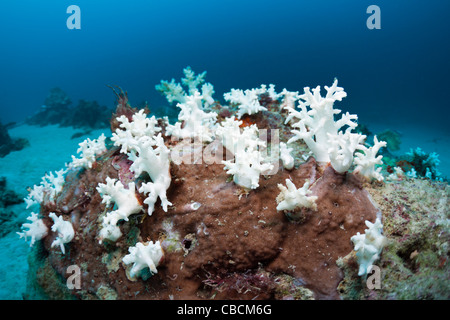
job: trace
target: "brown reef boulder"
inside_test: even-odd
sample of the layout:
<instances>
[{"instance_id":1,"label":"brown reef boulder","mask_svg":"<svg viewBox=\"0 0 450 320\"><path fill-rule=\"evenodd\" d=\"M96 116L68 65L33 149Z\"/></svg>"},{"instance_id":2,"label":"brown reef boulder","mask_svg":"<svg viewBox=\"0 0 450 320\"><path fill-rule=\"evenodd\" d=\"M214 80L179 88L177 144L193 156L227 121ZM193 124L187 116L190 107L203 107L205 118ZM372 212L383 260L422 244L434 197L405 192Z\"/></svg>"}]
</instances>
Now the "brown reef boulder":
<instances>
[{"instance_id":1,"label":"brown reef boulder","mask_svg":"<svg viewBox=\"0 0 450 320\"><path fill-rule=\"evenodd\" d=\"M129 164L126 156L113 147L100 157L91 169L73 172L67 176L65 186L54 202L42 206L41 213L50 227L49 212L56 212L73 223L76 237L66 247L66 254L62 255L59 248L50 248L54 237L48 236L43 242L45 254L40 256L65 280L71 275L66 273L68 265L78 265L81 270L81 289L71 290L73 296L84 299L101 299L113 297L119 299L202 299L216 298L247 299L287 299L294 298L339 299L336 289L343 276L335 261L345 256L354 249L349 238L358 232L364 232L366 220L375 221L377 210L356 176L338 174L330 167L320 168L312 158L292 171L280 169L276 174L260 178L260 187L246 192L231 181L221 164L171 164L172 183L168 191L168 197L172 204L167 213L163 211L158 202L151 217L146 212L131 216L129 221L120 224L123 235L117 242L99 244L98 237L100 218L106 210L95 187L107 177L130 180ZM313 182L310 188L317 197L318 210L311 213L303 223L290 221L285 214L276 210L276 198L280 192L277 185L289 178L299 187L306 178ZM128 268L120 261L137 241L160 240L165 252L164 261L158 268L158 273L130 280L126 273ZM140 177L137 181L138 188L141 181Z\"/></svg>"}]
</instances>

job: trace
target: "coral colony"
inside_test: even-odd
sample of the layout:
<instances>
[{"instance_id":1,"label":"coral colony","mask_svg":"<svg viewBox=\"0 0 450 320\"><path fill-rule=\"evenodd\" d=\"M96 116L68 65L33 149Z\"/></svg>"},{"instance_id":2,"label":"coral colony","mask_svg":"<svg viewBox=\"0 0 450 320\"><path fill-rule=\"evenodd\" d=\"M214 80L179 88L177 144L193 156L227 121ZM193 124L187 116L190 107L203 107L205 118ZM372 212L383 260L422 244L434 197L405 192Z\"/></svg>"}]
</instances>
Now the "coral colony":
<instances>
[{"instance_id":1,"label":"coral colony","mask_svg":"<svg viewBox=\"0 0 450 320\"><path fill-rule=\"evenodd\" d=\"M247 90L233 89L223 95L228 107L215 100L213 86L205 81L206 72L197 75L187 66L181 82L163 81L155 88L180 109L177 121L171 124L168 118L159 119L149 115L149 109L136 110L129 105L126 93L117 91L118 105L111 123L112 135L79 143L78 155L60 171L45 175L41 184L30 188L26 203L33 212L18 234L33 245L40 241L49 254L50 266L62 275L67 265L77 264L84 268L83 289L69 293L80 298L104 298L105 287L110 298L130 298L139 294L146 298L165 299L222 297L223 292L235 292L231 297L264 298L263 287L275 298L298 297L301 288L320 298L336 298L340 272L334 261L354 251L358 267L353 268L360 277L367 277L373 264L378 260L386 243L380 211L362 185L383 182L382 156L377 154L386 144L375 136L373 144L366 143L366 136L356 132L357 116L342 112L333 106L347 95L336 79L322 97L321 87L305 88L303 94L285 90L277 94L273 85Z\"/></svg>"}]
</instances>

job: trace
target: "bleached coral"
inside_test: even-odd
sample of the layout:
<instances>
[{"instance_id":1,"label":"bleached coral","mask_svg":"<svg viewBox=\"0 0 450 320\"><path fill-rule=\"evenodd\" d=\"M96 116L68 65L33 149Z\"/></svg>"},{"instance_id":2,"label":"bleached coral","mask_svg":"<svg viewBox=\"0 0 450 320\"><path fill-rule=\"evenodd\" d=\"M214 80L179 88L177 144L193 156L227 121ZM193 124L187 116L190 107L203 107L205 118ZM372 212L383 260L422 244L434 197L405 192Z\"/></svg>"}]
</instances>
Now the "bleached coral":
<instances>
[{"instance_id":1,"label":"bleached coral","mask_svg":"<svg viewBox=\"0 0 450 320\"><path fill-rule=\"evenodd\" d=\"M30 216L26 219L32 223L24 223L22 226L22 231L24 232L17 232L18 235L26 241L28 237L31 237L30 247L33 246L36 240L40 240L45 237L48 233L48 229L44 223L43 220L38 218L38 214L33 212L32 212ZM24 230L24 228L28 228L28 230Z\"/></svg>"},{"instance_id":2,"label":"bleached coral","mask_svg":"<svg viewBox=\"0 0 450 320\"><path fill-rule=\"evenodd\" d=\"M335 135L329 134L329 146L328 153L330 162L332 166L337 172L342 173L348 171L353 163L355 151L363 147L362 143L363 143L366 136L348 131L344 132L346 133L339 132Z\"/></svg>"},{"instance_id":3,"label":"bleached coral","mask_svg":"<svg viewBox=\"0 0 450 320\"><path fill-rule=\"evenodd\" d=\"M148 119L142 111L133 115L131 123L126 117L121 117L117 118L121 123L120 127L126 130L118 129L112 139L117 146L121 146L121 152L127 153L128 159L134 162L129 169L135 173L136 178L146 171L152 181L144 183L138 191L149 195L144 201L148 206L148 214L152 215L157 198L160 198L164 211L167 211L167 206L172 204L167 200L166 191L169 187L171 182L170 169L169 150L165 145L161 133L156 136L154 135L162 129L157 126L157 122L154 116ZM117 233L117 229L109 227L115 233Z\"/></svg>"},{"instance_id":4,"label":"bleached coral","mask_svg":"<svg viewBox=\"0 0 450 320\"><path fill-rule=\"evenodd\" d=\"M340 129L347 125L348 127L345 132L349 132L357 126L356 120L358 116L345 113L339 120L335 121L334 117L342 111L334 108L333 107L335 101L340 101L347 95L343 88L337 86L337 81L336 79L331 87L325 86L327 93L323 98L320 93L320 85L311 91L309 87L304 87L304 94L299 96L299 102L300 112L290 106L285 106L289 113L285 123L288 123L295 118L299 120L290 126L297 129L291 131L295 134L288 142L289 143L302 139L308 146L313 153L317 161L326 163L330 161L329 146L329 141L330 137L337 137ZM342 138L349 138L353 136L343 136L334 142L342 145ZM309 111L306 107L310 107Z\"/></svg>"},{"instance_id":5,"label":"bleached coral","mask_svg":"<svg viewBox=\"0 0 450 320\"><path fill-rule=\"evenodd\" d=\"M244 128L239 140L233 142L235 146L226 146L232 148L234 155L234 160L225 160L221 162L225 165L224 169L229 171L226 173L233 175L233 180L236 184L248 189L256 189L259 185L259 179L260 175L273 169L273 165L265 162L265 160L260 150L261 147L265 147L265 142L258 139L258 129L255 124L254 125Z\"/></svg>"},{"instance_id":6,"label":"bleached coral","mask_svg":"<svg viewBox=\"0 0 450 320\"><path fill-rule=\"evenodd\" d=\"M400 181L406 178L405 172L403 171L401 167L396 166L396 167L393 168L393 173L392 173L387 176L387 180L390 181Z\"/></svg>"},{"instance_id":7,"label":"bleached coral","mask_svg":"<svg viewBox=\"0 0 450 320\"><path fill-rule=\"evenodd\" d=\"M36 204L41 204L44 199L44 186L42 185L34 185L33 188L29 188L29 193L27 197L24 200L26 204L26 209L28 209L32 206Z\"/></svg>"},{"instance_id":8,"label":"bleached coral","mask_svg":"<svg viewBox=\"0 0 450 320\"><path fill-rule=\"evenodd\" d=\"M117 121L120 122L119 128L113 133L111 139L114 143L115 146L121 146L121 152L126 153L133 149L139 144L139 140L143 138L145 139L153 137L156 133L161 131L161 128L157 126L157 121L155 116L149 117L145 114L143 108L138 112L132 115L132 121L130 122L127 117L123 115L117 118Z\"/></svg>"},{"instance_id":9,"label":"bleached coral","mask_svg":"<svg viewBox=\"0 0 450 320\"><path fill-rule=\"evenodd\" d=\"M167 212L167 207L172 204L167 199L166 192L171 183L170 166L169 156L170 152L168 148L165 145L161 134L157 134L159 135L149 140L143 140L129 153L128 157L133 163L130 168L134 172L136 177L137 177L144 172L148 173L152 181L151 182L143 183L139 191L149 195L143 202L149 205L148 214L151 215L154 209L157 198L160 198L163 210Z\"/></svg>"},{"instance_id":10,"label":"bleached coral","mask_svg":"<svg viewBox=\"0 0 450 320\"><path fill-rule=\"evenodd\" d=\"M175 82L175 79L173 79L169 82L162 79L161 83L155 86L156 90L160 92L165 95L170 104L176 101L183 103L185 100L185 92L181 85L181 84Z\"/></svg>"},{"instance_id":11,"label":"bleached coral","mask_svg":"<svg viewBox=\"0 0 450 320\"><path fill-rule=\"evenodd\" d=\"M258 95L265 94L269 96L272 100L276 101L281 95L281 93L277 93L275 90L275 85L270 83L268 89L267 86L268 85L262 84L260 88L255 90L257 90Z\"/></svg>"},{"instance_id":12,"label":"bleached coral","mask_svg":"<svg viewBox=\"0 0 450 320\"><path fill-rule=\"evenodd\" d=\"M290 179L286 179L286 187L281 184L278 184L278 188L279 188L281 192L276 199L278 204L276 209L279 211L295 211L299 209L304 208L311 209L315 211L317 210L317 206L316 201L318 197L312 195L312 191L309 188L310 184L307 179L302 187L297 189L294 184Z\"/></svg>"},{"instance_id":13,"label":"bleached coral","mask_svg":"<svg viewBox=\"0 0 450 320\"><path fill-rule=\"evenodd\" d=\"M266 148L266 142L258 138L259 130L256 125L247 126L242 129L240 127L242 121L231 118L227 118L220 124L216 130L216 137L225 147L229 151L234 155L234 159L229 159L221 161L225 165L224 169L228 170L227 173L233 175L233 181L237 184L248 189L256 189L259 185L259 179L260 175L273 169L273 165L267 162L260 150Z\"/></svg>"},{"instance_id":14,"label":"bleached coral","mask_svg":"<svg viewBox=\"0 0 450 320\"><path fill-rule=\"evenodd\" d=\"M191 95L186 97L186 102L177 104L177 105L181 110L178 116L178 121L173 125L168 125L166 131L167 135L182 139L188 138L192 139L196 138L206 142L212 141L214 134L214 128L218 114L214 112L205 112L202 104L203 96L197 91Z\"/></svg>"},{"instance_id":15,"label":"bleached coral","mask_svg":"<svg viewBox=\"0 0 450 320\"><path fill-rule=\"evenodd\" d=\"M106 180L106 184L100 183L96 189L100 194L102 198L102 202L109 206L113 203L117 209L107 213L102 222L102 226L99 235L100 241L101 243L104 239L108 239L115 242L122 234L116 223L120 220L128 221L128 217L132 214L139 213L143 208L136 197L135 190L135 183L133 182L129 183L127 188L123 185L121 181L107 177Z\"/></svg>"},{"instance_id":16,"label":"bleached coral","mask_svg":"<svg viewBox=\"0 0 450 320\"><path fill-rule=\"evenodd\" d=\"M358 275L363 276L367 275L371 270L374 262L379 259L382 250L386 243L386 238L382 234L383 225L382 224L380 218L377 218L374 224L369 221L364 222L368 228L365 230L365 234L360 234L359 232L355 235L351 237L351 240L354 244L354 248L359 266Z\"/></svg>"},{"instance_id":17,"label":"bleached coral","mask_svg":"<svg viewBox=\"0 0 450 320\"><path fill-rule=\"evenodd\" d=\"M384 141L379 141L375 135L374 137L374 145L368 148L364 146L361 146L360 149L363 153L357 152L355 158L355 162L356 166L354 172L360 174L368 179L375 179L381 182L384 178L381 173L381 167L376 168L376 165L382 165L382 155L377 156L378 151L382 147L384 147L388 144Z\"/></svg>"},{"instance_id":18,"label":"bleached coral","mask_svg":"<svg viewBox=\"0 0 450 320\"><path fill-rule=\"evenodd\" d=\"M280 106L280 110L287 109L287 110L296 108L295 107L295 102L299 99L299 95L298 91L293 92L289 91L285 88L284 88L282 92L278 95L278 97L282 97Z\"/></svg>"},{"instance_id":19,"label":"bleached coral","mask_svg":"<svg viewBox=\"0 0 450 320\"><path fill-rule=\"evenodd\" d=\"M176 83L174 78L170 82L162 80L159 84L155 86L156 90L160 92L165 95L170 104L176 101L182 104L186 102L188 96L193 95L197 92L200 93L199 88L201 84L201 95L204 102L209 105L213 104L215 100L211 97L214 93L214 89L211 83L205 83L206 71L202 72L201 74L195 75L194 71L189 66L183 69L184 76L181 80L182 84L187 87L188 91L187 94L180 83Z\"/></svg>"},{"instance_id":20,"label":"bleached coral","mask_svg":"<svg viewBox=\"0 0 450 320\"><path fill-rule=\"evenodd\" d=\"M65 221L62 216L58 216L53 212L49 213L49 217L53 219L54 223L51 228L53 232L57 233L56 239L52 242L51 247L59 246L63 254L65 254L65 249L64 244L71 242L74 237L74 230L72 225L69 221Z\"/></svg>"},{"instance_id":21,"label":"bleached coral","mask_svg":"<svg viewBox=\"0 0 450 320\"><path fill-rule=\"evenodd\" d=\"M55 174L52 172L46 174L42 177L40 185L35 185L29 189L29 194L24 200L27 206L27 209L35 205L41 204L45 200L53 201L58 193L62 190L65 180L64 176L66 172L65 168L55 172Z\"/></svg>"},{"instance_id":22,"label":"bleached coral","mask_svg":"<svg viewBox=\"0 0 450 320\"><path fill-rule=\"evenodd\" d=\"M269 171L273 168L272 164L263 162L263 158L258 150L248 150L241 150L236 153L234 162L230 161L223 161L228 174L233 175L233 180L236 184L248 189L255 189L259 187L259 179L260 175L267 171Z\"/></svg>"},{"instance_id":23,"label":"bleached coral","mask_svg":"<svg viewBox=\"0 0 450 320\"><path fill-rule=\"evenodd\" d=\"M245 150L249 148L254 149L259 147L264 148L266 145L264 141L260 140L258 134L259 130L255 124L241 128L242 122L241 120L237 120L232 117L230 117L223 120L216 129L215 132L216 138L224 145L226 149L234 155L239 150Z\"/></svg>"},{"instance_id":24,"label":"bleached coral","mask_svg":"<svg viewBox=\"0 0 450 320\"><path fill-rule=\"evenodd\" d=\"M237 120L233 117L228 117L221 122L216 129L215 133L216 137L224 146L229 151L234 154L236 150L237 143L241 140L241 133L242 129L239 127L244 123L240 120Z\"/></svg>"},{"instance_id":25,"label":"bleached coral","mask_svg":"<svg viewBox=\"0 0 450 320\"><path fill-rule=\"evenodd\" d=\"M60 170L55 172L55 175L51 172L43 177L41 183L44 187L44 191L45 191L49 198L49 200L53 201L56 195L61 192L62 189L65 181L65 177L64 176L66 172L65 168Z\"/></svg>"},{"instance_id":26,"label":"bleached coral","mask_svg":"<svg viewBox=\"0 0 450 320\"><path fill-rule=\"evenodd\" d=\"M209 83L206 83L202 85L202 98L205 102L207 105L211 105L215 102L212 96L215 93L213 85Z\"/></svg>"},{"instance_id":27,"label":"bleached coral","mask_svg":"<svg viewBox=\"0 0 450 320\"><path fill-rule=\"evenodd\" d=\"M205 82L206 72L206 71L203 72L197 75L195 73L190 66L189 66L182 70L184 71L183 72L185 77L181 79L183 85L187 86L188 88L190 96L199 90L197 88Z\"/></svg>"},{"instance_id":28,"label":"bleached coral","mask_svg":"<svg viewBox=\"0 0 450 320\"><path fill-rule=\"evenodd\" d=\"M240 89L233 89L229 92L224 94L224 99L230 103L238 105L237 117L240 119L244 114L251 115L263 111L267 110L267 108L260 105L259 100L259 94L265 91L265 87L263 90L259 89L248 89L244 91Z\"/></svg>"},{"instance_id":29,"label":"bleached coral","mask_svg":"<svg viewBox=\"0 0 450 320\"><path fill-rule=\"evenodd\" d=\"M79 147L76 152L81 154L81 158L77 158L74 156L72 156L72 163L69 164L69 168L76 168L78 167L91 168L93 163L96 161L96 157L102 153L106 150L105 142L106 138L104 134L101 134L99 138L92 140L88 138L79 144Z\"/></svg>"},{"instance_id":30,"label":"bleached coral","mask_svg":"<svg viewBox=\"0 0 450 320\"><path fill-rule=\"evenodd\" d=\"M294 158L291 153L293 150L293 148L289 148L286 143L281 142L279 145L280 147L280 158L282 162L284 168L288 170L292 170L294 166Z\"/></svg>"},{"instance_id":31,"label":"bleached coral","mask_svg":"<svg viewBox=\"0 0 450 320\"><path fill-rule=\"evenodd\" d=\"M130 273L130 277L133 278L142 270L148 267L153 274L157 274L157 267L160 263L164 256L162 248L159 241L157 241L154 243L151 241L146 244L139 242L134 246L129 248L129 254L124 257L122 261L127 265L133 264Z\"/></svg>"},{"instance_id":32,"label":"bleached coral","mask_svg":"<svg viewBox=\"0 0 450 320\"><path fill-rule=\"evenodd\" d=\"M413 168L410 169L410 170L406 172L406 176L411 179L416 178L417 178L417 173L415 169Z\"/></svg>"}]
</instances>

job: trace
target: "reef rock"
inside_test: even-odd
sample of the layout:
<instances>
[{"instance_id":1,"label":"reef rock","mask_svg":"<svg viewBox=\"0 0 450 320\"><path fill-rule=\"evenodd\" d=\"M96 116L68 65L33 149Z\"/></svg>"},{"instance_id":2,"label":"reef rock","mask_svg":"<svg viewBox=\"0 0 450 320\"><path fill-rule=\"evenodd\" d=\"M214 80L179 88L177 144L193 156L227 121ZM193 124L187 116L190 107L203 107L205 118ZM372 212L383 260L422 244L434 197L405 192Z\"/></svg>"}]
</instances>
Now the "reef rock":
<instances>
[{"instance_id":1,"label":"reef rock","mask_svg":"<svg viewBox=\"0 0 450 320\"><path fill-rule=\"evenodd\" d=\"M34 267L30 269L28 298L49 297L71 297L85 299L105 299L105 293L116 299L298 299L340 299L337 288L344 276L336 261L350 253L353 248L350 238L358 232L364 232L366 220L374 222L379 211L357 176L350 173L339 174L330 166L319 165L311 156L306 162L296 159L297 164L290 172L280 165L274 174L261 176L258 189L246 190L234 183L224 169L224 164L196 161L194 148L183 154L194 158L193 163L170 163L171 184L166 194L171 204L165 213L158 200L151 215L147 214L143 194L135 193L144 209L141 213L133 214L118 224L123 235L115 242L106 240L99 244L99 230L106 209L96 188L100 183L104 183L107 177L120 180L125 186L134 181L138 190L146 178L141 176L136 178L130 168L132 163L119 147L107 141L107 149L90 168L71 170L66 175L63 189L50 201L42 201L40 214L45 225L50 229L52 221L49 215L53 212L72 224L75 235L71 242L65 244L65 255L56 247L51 247L57 236L51 233L36 245L30 258ZM299 187L307 180L316 199L317 210L308 211L302 222L291 221L286 214L277 210L278 184L283 184L288 178ZM160 241L164 254L158 266L158 272L153 274L148 269L138 277L129 277L130 267L121 261L136 242ZM264 113L251 115L250 121L260 128L271 129L272 114L279 116L278 106L266 96ZM80 288L67 289L63 279L69 279L68 266L79 266L81 273ZM172 148L182 144L163 135L166 146ZM123 103L116 114L134 114ZM286 127L280 125L280 136L288 135ZM45 281L35 274L48 275ZM211 109L221 109L216 103ZM164 121L159 121L164 133Z\"/></svg>"}]
</instances>

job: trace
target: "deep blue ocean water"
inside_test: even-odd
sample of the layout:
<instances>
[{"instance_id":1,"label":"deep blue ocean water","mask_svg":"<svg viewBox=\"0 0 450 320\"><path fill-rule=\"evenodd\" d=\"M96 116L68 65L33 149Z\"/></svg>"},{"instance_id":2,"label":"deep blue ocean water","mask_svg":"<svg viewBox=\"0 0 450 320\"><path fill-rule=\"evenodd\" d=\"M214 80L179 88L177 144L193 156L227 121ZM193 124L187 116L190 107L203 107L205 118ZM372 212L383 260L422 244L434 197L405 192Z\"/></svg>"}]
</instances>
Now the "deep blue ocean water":
<instances>
[{"instance_id":1,"label":"deep blue ocean water","mask_svg":"<svg viewBox=\"0 0 450 320\"><path fill-rule=\"evenodd\" d=\"M74 104L80 99L93 100L112 108L116 99L106 84L118 85L127 90L132 104L146 100L154 110L168 103L153 87L163 79L180 79L183 67L190 66L197 72L208 71L207 80L214 85L217 99L223 101L223 94L233 88L248 89L271 83L275 84L278 91L286 88L292 91L303 91L304 86L331 85L335 76L349 95L338 107L359 115L360 122L367 123L373 122L406 123L416 126L420 130L426 126L438 127L448 136L450 53L450 2L443 0L420 1L416 0L318 0L314 1L224 0L166 0L162 1L144 0L123 1L105 0L50 0L42 1L20 0L2 0L0 4L0 25L1 39L0 62L1 122L20 121L38 110L51 88L58 86L68 93ZM75 4L81 9L81 29L69 30L66 25L68 6ZM381 11L381 29L367 29L366 22L370 15L366 11L369 5L377 5Z\"/></svg>"}]
</instances>

